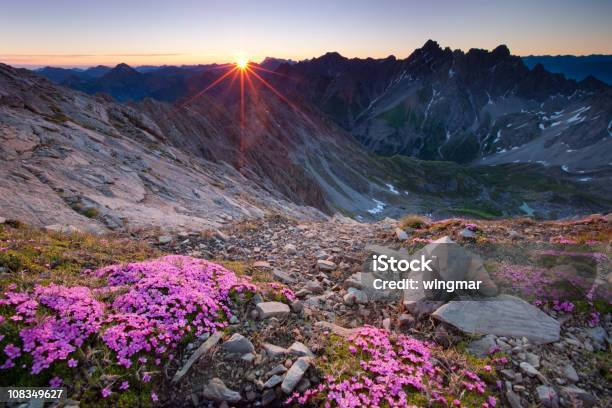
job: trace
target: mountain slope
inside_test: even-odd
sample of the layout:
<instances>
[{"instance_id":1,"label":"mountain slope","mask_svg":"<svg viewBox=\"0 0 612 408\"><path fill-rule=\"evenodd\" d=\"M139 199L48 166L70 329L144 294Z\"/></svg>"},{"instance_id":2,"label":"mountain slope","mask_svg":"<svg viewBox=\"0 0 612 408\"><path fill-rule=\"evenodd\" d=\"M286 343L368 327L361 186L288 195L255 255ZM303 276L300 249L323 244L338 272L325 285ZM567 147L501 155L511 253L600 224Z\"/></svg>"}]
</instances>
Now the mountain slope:
<instances>
[{"instance_id":1,"label":"mountain slope","mask_svg":"<svg viewBox=\"0 0 612 408\"><path fill-rule=\"evenodd\" d=\"M40 225L62 223L93 230L142 228L156 226L173 229L200 229L217 225L234 218L261 216L270 211L292 213L298 217L321 217L322 213L312 208L298 207L273 190L262 190L227 164L211 162L169 146L161 131L151 119L132 108L58 87L26 71L0 64L0 149L3 159L0 168L0 200L2 212L14 218Z\"/></svg>"},{"instance_id":2,"label":"mountain slope","mask_svg":"<svg viewBox=\"0 0 612 408\"><path fill-rule=\"evenodd\" d=\"M571 163L575 166L592 169L609 165L605 156L612 153L610 121L612 117L612 95L608 86L592 78L578 82L547 72L540 64L530 69L503 45L490 52L474 49L466 53L442 48L435 42L429 41L403 61L391 57L379 60L367 59L347 59L334 52L318 58L279 67L278 72L288 77L290 81L274 78L276 84L293 95L301 95L315 103L337 123L349 131L368 149L383 155L403 154L430 160L444 159L464 163L495 155L495 162L532 161L559 164ZM519 148L536 139L544 140L546 147L532 157L528 154L503 155L504 151ZM589 157L578 165L573 156ZM571 153L586 149L581 155Z\"/></svg>"},{"instance_id":3,"label":"mountain slope","mask_svg":"<svg viewBox=\"0 0 612 408\"><path fill-rule=\"evenodd\" d=\"M3 65L0 71L1 147L5 160L0 167L3 209L35 224L68 223L100 228L138 228L155 225L177 228L199 228L206 225L216 225L228 218L259 217L271 211L298 217L319 217L336 212L366 220L400 216L408 212L427 213L434 217L464 214L492 217L531 214L547 218L610 211L610 172L601 171L587 183L580 182L577 175L537 164L469 167L450 162L424 161L403 156L383 157L367 151L352 136L305 99L280 97L260 84L248 90L242 109L236 83L223 84L217 91L173 105L150 99L128 106L115 103L106 96L93 97L58 86L28 72ZM127 76L141 75L125 69Z\"/></svg>"}]
</instances>

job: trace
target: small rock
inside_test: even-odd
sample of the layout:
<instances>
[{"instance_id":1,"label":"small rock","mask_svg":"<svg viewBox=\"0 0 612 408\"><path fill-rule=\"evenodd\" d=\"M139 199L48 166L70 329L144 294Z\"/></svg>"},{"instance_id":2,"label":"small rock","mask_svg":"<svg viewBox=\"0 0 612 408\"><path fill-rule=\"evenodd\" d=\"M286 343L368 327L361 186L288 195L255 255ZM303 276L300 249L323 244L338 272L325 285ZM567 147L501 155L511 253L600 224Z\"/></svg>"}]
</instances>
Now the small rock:
<instances>
[{"instance_id":1,"label":"small rock","mask_svg":"<svg viewBox=\"0 0 612 408\"><path fill-rule=\"evenodd\" d=\"M246 397L247 401L254 401L256 399L257 395L257 393L255 391L251 390L247 392L246 393ZM196 406L198 406L197 404Z\"/></svg>"},{"instance_id":2,"label":"small rock","mask_svg":"<svg viewBox=\"0 0 612 408\"><path fill-rule=\"evenodd\" d=\"M265 390L262 397L261 404L262 406L266 406L271 404L275 401L277 397L275 391L272 389L268 389L266 390Z\"/></svg>"},{"instance_id":3,"label":"small rock","mask_svg":"<svg viewBox=\"0 0 612 408\"><path fill-rule=\"evenodd\" d=\"M536 388L537 398L540 403L545 407L550 408L557 408L559 405L559 399L557 394L555 390L550 386L545 385L541 385Z\"/></svg>"},{"instance_id":4,"label":"small rock","mask_svg":"<svg viewBox=\"0 0 612 408\"><path fill-rule=\"evenodd\" d=\"M354 294L350 293L348 293L343 296L343 303L346 305L351 306L355 304L355 298Z\"/></svg>"},{"instance_id":5,"label":"small rock","mask_svg":"<svg viewBox=\"0 0 612 408\"><path fill-rule=\"evenodd\" d=\"M214 237L218 240L223 242L227 242L229 239L229 237L225 234L219 230L216 230L214 233Z\"/></svg>"},{"instance_id":6,"label":"small rock","mask_svg":"<svg viewBox=\"0 0 612 408\"><path fill-rule=\"evenodd\" d=\"M472 341L467 347L468 352L477 357L483 358L490 354L491 350L496 347L496 335L488 335L476 340Z\"/></svg>"},{"instance_id":7,"label":"small rock","mask_svg":"<svg viewBox=\"0 0 612 408\"><path fill-rule=\"evenodd\" d=\"M607 333L606 332L604 328L600 326L596 326L596 327L591 328L586 331L587 334L599 348L603 348L603 347L608 339Z\"/></svg>"},{"instance_id":8,"label":"small rock","mask_svg":"<svg viewBox=\"0 0 612 408\"><path fill-rule=\"evenodd\" d=\"M571 401L580 401L583 407L591 407L597 405L597 401L595 397L586 391L578 387L574 386L568 386L564 387L561 387L561 394L567 397Z\"/></svg>"},{"instance_id":9,"label":"small rock","mask_svg":"<svg viewBox=\"0 0 612 408\"><path fill-rule=\"evenodd\" d=\"M409 239L408 235L405 231L400 228L396 228L395 231L396 238L401 241L404 241Z\"/></svg>"},{"instance_id":10,"label":"small rock","mask_svg":"<svg viewBox=\"0 0 612 408\"><path fill-rule=\"evenodd\" d=\"M274 375L268 379L264 384L264 388L272 388L279 384L283 381L283 377L278 375Z\"/></svg>"},{"instance_id":11,"label":"small rock","mask_svg":"<svg viewBox=\"0 0 612 408\"><path fill-rule=\"evenodd\" d=\"M266 343L262 346L266 353L270 358L274 358L281 357L287 354L288 354L288 350L282 347L274 345L269 343Z\"/></svg>"},{"instance_id":12,"label":"small rock","mask_svg":"<svg viewBox=\"0 0 612 408\"><path fill-rule=\"evenodd\" d=\"M253 268L262 269L270 269L271 267L270 263L266 261L257 261L253 263Z\"/></svg>"},{"instance_id":13,"label":"small rock","mask_svg":"<svg viewBox=\"0 0 612 408\"><path fill-rule=\"evenodd\" d=\"M295 245L291 244L286 244L284 247L285 252L286 252L291 255L293 255L297 253L297 249Z\"/></svg>"},{"instance_id":14,"label":"small rock","mask_svg":"<svg viewBox=\"0 0 612 408\"><path fill-rule=\"evenodd\" d=\"M295 341L288 349L289 354L295 355L300 357L303 356L314 357L314 354L309 350L307 346L300 342Z\"/></svg>"},{"instance_id":15,"label":"small rock","mask_svg":"<svg viewBox=\"0 0 612 408\"><path fill-rule=\"evenodd\" d=\"M527 362L536 369L540 367L540 357L537 355L533 353L528 352L524 354Z\"/></svg>"},{"instance_id":16,"label":"small rock","mask_svg":"<svg viewBox=\"0 0 612 408\"><path fill-rule=\"evenodd\" d=\"M4 217L0 217L0 224L2 224L6 223L6 218Z\"/></svg>"},{"instance_id":17,"label":"small rock","mask_svg":"<svg viewBox=\"0 0 612 408\"><path fill-rule=\"evenodd\" d=\"M311 389L311 383L309 379L307 378L303 378L300 382L297 387L297 391L301 393L303 393L309 389L310 387Z\"/></svg>"},{"instance_id":18,"label":"small rock","mask_svg":"<svg viewBox=\"0 0 612 408\"><path fill-rule=\"evenodd\" d=\"M540 372L536 369L530 364L526 362L521 362L519 366L522 371L527 375L531 377L537 376Z\"/></svg>"},{"instance_id":19,"label":"small rock","mask_svg":"<svg viewBox=\"0 0 612 408\"><path fill-rule=\"evenodd\" d=\"M337 265L333 262L325 260L318 260L317 262L317 266L320 271L332 271L336 269Z\"/></svg>"},{"instance_id":20,"label":"small rock","mask_svg":"<svg viewBox=\"0 0 612 408\"><path fill-rule=\"evenodd\" d=\"M226 401L235 403L240 401L241 397L240 393L232 390L226 387L222 380L218 378L212 378L209 382L205 387L203 391L204 397L210 400L217 402L221 402Z\"/></svg>"},{"instance_id":21,"label":"small rock","mask_svg":"<svg viewBox=\"0 0 612 408\"><path fill-rule=\"evenodd\" d=\"M514 381L515 379L516 374L513 370L509 369L502 369L500 372L504 378L508 379L506 380Z\"/></svg>"},{"instance_id":22,"label":"small rock","mask_svg":"<svg viewBox=\"0 0 612 408\"><path fill-rule=\"evenodd\" d=\"M291 311L296 314L300 314L303 310L304 307L303 302L299 301L300 300L296 300L292 302L290 306Z\"/></svg>"},{"instance_id":23,"label":"small rock","mask_svg":"<svg viewBox=\"0 0 612 408\"><path fill-rule=\"evenodd\" d=\"M384 329L386 330L390 330L391 326L391 319L389 318L384 318L382 324Z\"/></svg>"},{"instance_id":24,"label":"small rock","mask_svg":"<svg viewBox=\"0 0 612 408\"><path fill-rule=\"evenodd\" d=\"M168 235L163 235L158 237L158 243L161 244L166 244L171 242L172 241L172 237Z\"/></svg>"},{"instance_id":25,"label":"small rock","mask_svg":"<svg viewBox=\"0 0 612 408\"><path fill-rule=\"evenodd\" d=\"M283 364L278 364L265 374L266 377L270 377L276 375L284 373L288 370L287 369Z\"/></svg>"},{"instance_id":26,"label":"small rock","mask_svg":"<svg viewBox=\"0 0 612 408\"><path fill-rule=\"evenodd\" d=\"M412 301L406 301L402 302L406 310L417 319L428 316L445 303L441 301L430 301L426 300Z\"/></svg>"},{"instance_id":27,"label":"small rock","mask_svg":"<svg viewBox=\"0 0 612 408\"><path fill-rule=\"evenodd\" d=\"M222 337L222 333L218 331L211 336L191 355L187 361L179 371L177 371L172 380L173 383L178 383L182 378L186 374L190 368L200 357L204 355L215 346Z\"/></svg>"},{"instance_id":28,"label":"small rock","mask_svg":"<svg viewBox=\"0 0 612 408\"><path fill-rule=\"evenodd\" d=\"M290 309L288 305L284 303L271 301L273 302L264 302L257 304L256 309L258 313L259 318L263 320L273 317L285 317L290 314Z\"/></svg>"},{"instance_id":29,"label":"small rock","mask_svg":"<svg viewBox=\"0 0 612 408\"><path fill-rule=\"evenodd\" d=\"M321 285L317 280L311 280L306 283L305 288L309 291L314 294L318 294L323 293L324 289Z\"/></svg>"},{"instance_id":30,"label":"small rock","mask_svg":"<svg viewBox=\"0 0 612 408\"><path fill-rule=\"evenodd\" d=\"M511 408L523 408L520 397L514 392L511 390L507 390L506 393L506 397Z\"/></svg>"},{"instance_id":31,"label":"small rock","mask_svg":"<svg viewBox=\"0 0 612 408\"><path fill-rule=\"evenodd\" d=\"M234 333L227 341L223 343L222 348L224 351L231 353L243 355L244 354L251 353L254 351L254 347L250 340L238 333Z\"/></svg>"},{"instance_id":32,"label":"small rock","mask_svg":"<svg viewBox=\"0 0 612 408\"><path fill-rule=\"evenodd\" d=\"M310 365L310 358L306 357L299 357L296 361L287 372L285 377L281 385L282 391L287 394L290 394L301 380L304 375L308 369Z\"/></svg>"},{"instance_id":33,"label":"small rock","mask_svg":"<svg viewBox=\"0 0 612 408\"><path fill-rule=\"evenodd\" d=\"M273 277L277 280L282 282L286 284L292 284L296 283L296 279L290 276L289 274L278 269L274 269L272 272Z\"/></svg>"},{"instance_id":34,"label":"small rock","mask_svg":"<svg viewBox=\"0 0 612 408\"><path fill-rule=\"evenodd\" d=\"M255 357L256 356L252 353L247 353L243 355L242 354L241 360L249 363L254 361Z\"/></svg>"},{"instance_id":35,"label":"small rock","mask_svg":"<svg viewBox=\"0 0 612 408\"><path fill-rule=\"evenodd\" d=\"M578 374L575 369L571 364L566 364L563 368L563 373L566 379L572 383L578 382L579 378Z\"/></svg>"},{"instance_id":36,"label":"small rock","mask_svg":"<svg viewBox=\"0 0 612 408\"><path fill-rule=\"evenodd\" d=\"M367 293L363 291L355 288L349 288L348 290L348 294L352 296L352 301L357 304L367 304L368 302L368 298Z\"/></svg>"},{"instance_id":37,"label":"small rock","mask_svg":"<svg viewBox=\"0 0 612 408\"><path fill-rule=\"evenodd\" d=\"M477 235L474 232L469 229L466 228L461 231L461 236L465 238L473 238Z\"/></svg>"}]
</instances>

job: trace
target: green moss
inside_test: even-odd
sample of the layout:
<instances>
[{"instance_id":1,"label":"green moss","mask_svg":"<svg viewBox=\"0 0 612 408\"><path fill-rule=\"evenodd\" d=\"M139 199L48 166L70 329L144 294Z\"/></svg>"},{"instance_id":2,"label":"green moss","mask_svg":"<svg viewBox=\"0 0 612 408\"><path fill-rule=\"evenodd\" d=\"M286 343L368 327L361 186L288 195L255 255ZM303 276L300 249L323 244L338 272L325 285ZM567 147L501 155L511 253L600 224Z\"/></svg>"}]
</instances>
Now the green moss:
<instances>
[{"instance_id":1,"label":"green moss","mask_svg":"<svg viewBox=\"0 0 612 408\"><path fill-rule=\"evenodd\" d=\"M480 208L472 207L463 207L459 208L452 208L451 211L457 214L472 216L483 219L494 219L499 217L503 214L501 212L494 210L488 210Z\"/></svg>"},{"instance_id":2,"label":"green moss","mask_svg":"<svg viewBox=\"0 0 612 408\"><path fill-rule=\"evenodd\" d=\"M598 352L593 353L593 357L595 362L594 366L595 366L602 377L609 381L612 381L612 354L608 351L604 351Z\"/></svg>"},{"instance_id":3,"label":"green moss","mask_svg":"<svg viewBox=\"0 0 612 408\"><path fill-rule=\"evenodd\" d=\"M95 208L89 207L85 209L82 212L83 215L89 218L95 218L99 215L99 211Z\"/></svg>"},{"instance_id":4,"label":"green moss","mask_svg":"<svg viewBox=\"0 0 612 408\"><path fill-rule=\"evenodd\" d=\"M344 380L352 377L363 371L360 366L360 361L365 361L369 360L369 356L360 350L354 354L349 351L349 343L342 337L332 333L327 340L325 348L325 359L318 362L317 366L324 375L331 375L340 380Z\"/></svg>"},{"instance_id":5,"label":"green moss","mask_svg":"<svg viewBox=\"0 0 612 408\"><path fill-rule=\"evenodd\" d=\"M77 285L85 283L89 286L95 285L94 279L79 273L85 268L91 269L115 263L130 262L136 262L162 255L159 251L141 242L114 236L101 237L92 234L82 233L64 234L21 225L16 228L9 225L0 225L0 246L6 249L0 253L0 265L6 268L9 273L0 283L0 287L14 282L22 289L27 289L38 283L43 284L53 283L67 285Z\"/></svg>"}]
</instances>

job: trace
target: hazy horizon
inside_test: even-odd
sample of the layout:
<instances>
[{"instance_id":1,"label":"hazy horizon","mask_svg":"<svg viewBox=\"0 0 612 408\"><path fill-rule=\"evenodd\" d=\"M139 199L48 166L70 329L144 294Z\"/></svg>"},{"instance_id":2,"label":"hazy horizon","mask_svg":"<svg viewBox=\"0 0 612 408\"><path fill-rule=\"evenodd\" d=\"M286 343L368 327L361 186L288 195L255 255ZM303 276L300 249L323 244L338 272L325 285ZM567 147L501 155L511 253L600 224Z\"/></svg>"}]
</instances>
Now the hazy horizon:
<instances>
[{"instance_id":1,"label":"hazy horizon","mask_svg":"<svg viewBox=\"0 0 612 408\"><path fill-rule=\"evenodd\" d=\"M220 65L233 63L235 61L226 61L196 62L189 64L180 63L174 64L171 62L159 64L129 64L123 61L119 61L115 63L107 64L79 65L70 64L66 65L38 64L8 64L20 68L35 69L46 68L44 67L71 69L80 69L84 70L98 66L103 66L114 67L121 64L126 64L134 68L147 67L180 66L186 66L209 65L216 64ZM583 55L567 54L558 54L554 55L548 54L539 54L519 55L520 58L531 57L612 57L612 54L587 54ZM273 58L290 60L287 58L281 58L272 55L264 57L260 60L251 60L251 62L260 63L267 58ZM385 57L379 57L375 59L382 59L393 56L399 59L407 58L413 51L405 56L390 55ZM325 53L314 56L294 61L297 62L322 57ZM353 57L338 53L347 58L369 58L367 57ZM326 52L326 53L337 52L332 50ZM438 44L443 48L445 48L443 44ZM4 61L0 60L0 63L5 63ZM510 52L515 55L510 48ZM461 50L465 52L470 50ZM493 48L488 50L490 52Z\"/></svg>"},{"instance_id":2,"label":"hazy horizon","mask_svg":"<svg viewBox=\"0 0 612 408\"><path fill-rule=\"evenodd\" d=\"M241 56L258 62L267 56L286 59L301 60L316 57L330 51L336 51L349 58L383 58L389 55L404 58L431 38L442 46L466 51L472 48L492 49L501 44L506 44L513 54L521 56L536 55L612 55L612 26L608 24L612 11L612 3L598 0L579 1L519 1L501 4L475 0L463 2L437 1L435 5L409 1L383 1L376 4L366 1L302 2L270 1L263 5L250 2L236 1L229 3L186 1L169 3L161 1L141 1L96 3L68 0L53 2L26 0L19 2L4 2L0 30L3 40L0 46L0 61L11 65L31 68L45 66L69 67L110 66L123 62L133 66L146 65L188 65L230 62Z\"/></svg>"}]
</instances>

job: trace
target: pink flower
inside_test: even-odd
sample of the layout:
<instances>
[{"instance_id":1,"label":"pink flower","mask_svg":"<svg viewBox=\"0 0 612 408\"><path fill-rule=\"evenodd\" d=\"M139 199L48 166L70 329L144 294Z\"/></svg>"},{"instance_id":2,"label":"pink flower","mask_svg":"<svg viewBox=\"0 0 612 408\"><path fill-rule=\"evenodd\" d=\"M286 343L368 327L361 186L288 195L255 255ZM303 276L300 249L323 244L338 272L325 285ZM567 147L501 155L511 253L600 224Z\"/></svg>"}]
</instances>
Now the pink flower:
<instances>
[{"instance_id":1,"label":"pink flower","mask_svg":"<svg viewBox=\"0 0 612 408\"><path fill-rule=\"evenodd\" d=\"M151 378L151 375L148 373L144 373L142 380L145 384L146 383L150 382Z\"/></svg>"},{"instance_id":2,"label":"pink flower","mask_svg":"<svg viewBox=\"0 0 612 408\"><path fill-rule=\"evenodd\" d=\"M101 395L104 397L102 398L106 398L112 394L112 392L109 387L106 387L101 390Z\"/></svg>"},{"instance_id":3,"label":"pink flower","mask_svg":"<svg viewBox=\"0 0 612 408\"><path fill-rule=\"evenodd\" d=\"M155 392L151 392L151 397L152 401L157 402L158 400L158 396Z\"/></svg>"},{"instance_id":4,"label":"pink flower","mask_svg":"<svg viewBox=\"0 0 612 408\"><path fill-rule=\"evenodd\" d=\"M13 344L12 343L5 345L4 350L5 354L10 358L8 359L14 359L18 358L21 354L21 349Z\"/></svg>"},{"instance_id":5,"label":"pink flower","mask_svg":"<svg viewBox=\"0 0 612 408\"><path fill-rule=\"evenodd\" d=\"M77 360L73 359L69 359L67 363L68 367L73 368L77 367L78 363Z\"/></svg>"},{"instance_id":6,"label":"pink flower","mask_svg":"<svg viewBox=\"0 0 612 408\"><path fill-rule=\"evenodd\" d=\"M119 387L119 389L124 391L128 389L129 387L129 382L127 381L123 381Z\"/></svg>"},{"instance_id":7,"label":"pink flower","mask_svg":"<svg viewBox=\"0 0 612 408\"><path fill-rule=\"evenodd\" d=\"M53 377L49 382L49 386L52 388L59 388L63 384L63 380L60 378L56 376L57 377Z\"/></svg>"}]
</instances>

